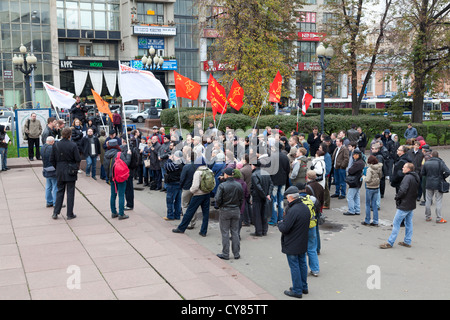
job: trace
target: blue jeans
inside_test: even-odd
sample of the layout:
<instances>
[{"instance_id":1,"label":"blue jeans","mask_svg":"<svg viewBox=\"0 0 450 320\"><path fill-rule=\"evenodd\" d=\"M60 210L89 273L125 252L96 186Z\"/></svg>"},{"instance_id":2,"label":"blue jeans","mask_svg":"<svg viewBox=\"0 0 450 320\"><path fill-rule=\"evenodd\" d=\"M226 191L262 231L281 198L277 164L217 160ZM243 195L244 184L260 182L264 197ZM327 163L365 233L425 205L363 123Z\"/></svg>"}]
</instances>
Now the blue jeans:
<instances>
[{"instance_id":1,"label":"blue jeans","mask_svg":"<svg viewBox=\"0 0 450 320\"><path fill-rule=\"evenodd\" d=\"M1 166L2 170L6 170L7 166L7 148L0 147L0 152L2 164Z\"/></svg>"},{"instance_id":2,"label":"blue jeans","mask_svg":"<svg viewBox=\"0 0 450 320\"><path fill-rule=\"evenodd\" d=\"M206 235L208 226L209 219L210 197L210 193L203 195L196 195L192 196L191 201L190 199L189 205L178 228L180 231L184 232L188 226L197 209L201 206L203 215L202 225L199 233Z\"/></svg>"},{"instance_id":3,"label":"blue jeans","mask_svg":"<svg viewBox=\"0 0 450 320\"><path fill-rule=\"evenodd\" d=\"M52 178L46 178L45 195L46 200L46 204L51 205L49 204L55 205L56 201L57 187L57 181L56 177Z\"/></svg>"},{"instance_id":4,"label":"blue jeans","mask_svg":"<svg viewBox=\"0 0 450 320\"><path fill-rule=\"evenodd\" d=\"M379 197L379 188L375 189L367 189L366 187L366 196L365 211L366 215L365 218L365 222L370 225L371 211L371 207L373 210L373 224L378 224L378 210L377 201Z\"/></svg>"},{"instance_id":5,"label":"blue jeans","mask_svg":"<svg viewBox=\"0 0 450 320\"><path fill-rule=\"evenodd\" d=\"M409 244L410 246L412 237L413 229L413 210L409 211L404 211L399 209L398 208L393 221L393 229L390 236L388 240L388 242L392 247L398 235L400 229L400 225L403 220L405 220L405 234L404 243Z\"/></svg>"},{"instance_id":6,"label":"blue jeans","mask_svg":"<svg viewBox=\"0 0 450 320\"><path fill-rule=\"evenodd\" d=\"M348 212L355 214L359 214L360 212L360 188L350 188L348 189L347 198L348 208Z\"/></svg>"},{"instance_id":7,"label":"blue jeans","mask_svg":"<svg viewBox=\"0 0 450 320\"><path fill-rule=\"evenodd\" d=\"M293 292L301 295L303 291L308 289L307 278L307 274L308 270L306 262L306 253L296 255L292 255L286 254L291 273L292 285L293 283L292 290Z\"/></svg>"},{"instance_id":8,"label":"blue jeans","mask_svg":"<svg viewBox=\"0 0 450 320\"><path fill-rule=\"evenodd\" d=\"M101 164L100 171L100 179L104 180L108 180L106 173L106 171L103 165L104 164Z\"/></svg>"},{"instance_id":9,"label":"blue jeans","mask_svg":"<svg viewBox=\"0 0 450 320\"><path fill-rule=\"evenodd\" d=\"M182 192L181 188L180 183L167 183L166 186L167 192L166 196L167 216L168 219L180 219L181 213L181 196Z\"/></svg>"},{"instance_id":10,"label":"blue jeans","mask_svg":"<svg viewBox=\"0 0 450 320\"><path fill-rule=\"evenodd\" d=\"M86 175L90 175L91 172L91 176L94 177L96 176L96 170L97 156L86 156Z\"/></svg>"},{"instance_id":11,"label":"blue jeans","mask_svg":"<svg viewBox=\"0 0 450 320\"><path fill-rule=\"evenodd\" d=\"M317 252L318 252L317 231L317 226L314 227L309 229L308 236L308 247L307 252L310 270L316 273L320 271L319 265L319 261Z\"/></svg>"},{"instance_id":12,"label":"blue jeans","mask_svg":"<svg viewBox=\"0 0 450 320\"><path fill-rule=\"evenodd\" d=\"M112 180L110 185L111 187L110 206L112 214L115 214L124 215L125 199L125 197L126 181L121 183L114 183ZM118 195L119 201L119 209L117 213L116 204L116 199ZM117 187L117 193L116 190L116 185Z\"/></svg>"},{"instance_id":13,"label":"blue jeans","mask_svg":"<svg viewBox=\"0 0 450 320\"><path fill-rule=\"evenodd\" d=\"M345 180L346 176L346 170L344 169L336 169L335 167L334 172L334 176L336 188L336 190L335 194L338 195L345 196L346 194L346 184Z\"/></svg>"},{"instance_id":14,"label":"blue jeans","mask_svg":"<svg viewBox=\"0 0 450 320\"><path fill-rule=\"evenodd\" d=\"M272 208L272 216L270 222L269 220L269 224L277 224L278 222L279 221L283 219L283 206L284 208L283 202L285 185L282 185L278 186L274 186L273 191L271 196L273 205Z\"/></svg>"}]
</instances>

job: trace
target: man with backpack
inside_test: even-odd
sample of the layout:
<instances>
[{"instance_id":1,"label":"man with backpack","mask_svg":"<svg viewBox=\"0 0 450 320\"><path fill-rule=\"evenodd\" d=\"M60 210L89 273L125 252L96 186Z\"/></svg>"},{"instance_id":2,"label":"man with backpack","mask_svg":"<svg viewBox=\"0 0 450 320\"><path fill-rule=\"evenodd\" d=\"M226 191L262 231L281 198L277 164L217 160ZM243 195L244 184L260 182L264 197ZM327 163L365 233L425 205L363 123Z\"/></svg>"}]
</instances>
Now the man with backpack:
<instances>
[{"instance_id":1,"label":"man with backpack","mask_svg":"<svg viewBox=\"0 0 450 320\"><path fill-rule=\"evenodd\" d=\"M206 165L205 157L201 157L196 158L194 163L198 166L194 174L192 184L190 191L193 195L181 222L177 227L171 231L175 233L184 233L197 209L201 206L203 217L202 225L199 234L204 237L206 236L209 219L210 195L215 186L215 179L214 174Z\"/></svg>"},{"instance_id":2,"label":"man with backpack","mask_svg":"<svg viewBox=\"0 0 450 320\"><path fill-rule=\"evenodd\" d=\"M121 220L129 218L129 216L124 214L125 200L125 194L126 184L130 174L128 167L131 161L131 150L128 150L125 154L118 145L117 140L114 139L107 142L107 150L104 157L104 165L111 187L110 206L112 214L112 219L117 217ZM116 204L116 199L118 195L119 201L119 207L117 213Z\"/></svg>"}]
</instances>

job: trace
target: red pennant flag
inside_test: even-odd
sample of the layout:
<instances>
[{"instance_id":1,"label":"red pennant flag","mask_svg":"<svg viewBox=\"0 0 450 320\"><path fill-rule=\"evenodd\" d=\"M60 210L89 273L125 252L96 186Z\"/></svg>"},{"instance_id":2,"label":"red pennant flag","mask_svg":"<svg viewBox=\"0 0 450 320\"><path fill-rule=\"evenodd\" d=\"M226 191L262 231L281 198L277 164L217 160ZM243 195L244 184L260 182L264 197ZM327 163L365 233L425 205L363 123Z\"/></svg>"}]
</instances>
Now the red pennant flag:
<instances>
[{"instance_id":1,"label":"red pennant flag","mask_svg":"<svg viewBox=\"0 0 450 320\"><path fill-rule=\"evenodd\" d=\"M243 101L244 93L243 89L235 79L234 79L227 99L231 107L232 107L236 110L239 111L243 104Z\"/></svg>"},{"instance_id":2,"label":"red pennant flag","mask_svg":"<svg viewBox=\"0 0 450 320\"><path fill-rule=\"evenodd\" d=\"M186 98L192 100L197 100L200 92L201 86L197 83L186 77L182 76L175 71L174 70L175 82L176 96L179 97Z\"/></svg>"},{"instance_id":3,"label":"red pennant flag","mask_svg":"<svg viewBox=\"0 0 450 320\"><path fill-rule=\"evenodd\" d=\"M282 81L282 77L279 71L278 71L276 76L274 80L270 86L269 93L269 101L277 103L280 102L281 94Z\"/></svg>"},{"instance_id":4,"label":"red pennant flag","mask_svg":"<svg viewBox=\"0 0 450 320\"><path fill-rule=\"evenodd\" d=\"M211 105L214 112L222 114L227 112L227 100L226 95L225 88L218 83L213 77L210 73L208 84L207 98L211 103Z\"/></svg>"}]
</instances>

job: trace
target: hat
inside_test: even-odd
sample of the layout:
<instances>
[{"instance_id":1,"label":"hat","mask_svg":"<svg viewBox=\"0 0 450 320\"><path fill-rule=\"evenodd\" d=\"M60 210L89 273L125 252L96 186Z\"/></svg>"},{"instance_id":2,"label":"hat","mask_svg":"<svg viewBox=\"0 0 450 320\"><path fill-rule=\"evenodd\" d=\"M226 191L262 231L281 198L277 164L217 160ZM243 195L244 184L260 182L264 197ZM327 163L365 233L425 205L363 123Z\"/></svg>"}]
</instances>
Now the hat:
<instances>
[{"instance_id":1,"label":"hat","mask_svg":"<svg viewBox=\"0 0 450 320\"><path fill-rule=\"evenodd\" d=\"M284 194L284 198L285 198L289 195L293 194L297 194L299 193L299 189L295 186L293 186L289 187L289 188L285 190Z\"/></svg>"},{"instance_id":2,"label":"hat","mask_svg":"<svg viewBox=\"0 0 450 320\"><path fill-rule=\"evenodd\" d=\"M361 151L359 149L355 149L353 152L353 154L361 154Z\"/></svg>"},{"instance_id":3,"label":"hat","mask_svg":"<svg viewBox=\"0 0 450 320\"><path fill-rule=\"evenodd\" d=\"M224 171L224 173L228 175L228 176L232 176L233 174L233 168L229 167L227 167Z\"/></svg>"},{"instance_id":4,"label":"hat","mask_svg":"<svg viewBox=\"0 0 450 320\"><path fill-rule=\"evenodd\" d=\"M306 183L305 183L300 182L295 185L297 187L299 191L301 190L305 190L306 188Z\"/></svg>"},{"instance_id":5,"label":"hat","mask_svg":"<svg viewBox=\"0 0 450 320\"><path fill-rule=\"evenodd\" d=\"M175 152L174 155L175 156L179 158L182 158L183 156L183 152L179 150Z\"/></svg>"},{"instance_id":6,"label":"hat","mask_svg":"<svg viewBox=\"0 0 450 320\"><path fill-rule=\"evenodd\" d=\"M427 144L426 144L422 146L422 149L424 149L428 151L431 150L429 145Z\"/></svg>"},{"instance_id":7,"label":"hat","mask_svg":"<svg viewBox=\"0 0 450 320\"><path fill-rule=\"evenodd\" d=\"M157 127L156 125L151 128L153 129L159 129L158 126Z\"/></svg>"},{"instance_id":8,"label":"hat","mask_svg":"<svg viewBox=\"0 0 450 320\"><path fill-rule=\"evenodd\" d=\"M113 147L118 146L118 142L117 139L112 139L108 141L108 147Z\"/></svg>"},{"instance_id":9,"label":"hat","mask_svg":"<svg viewBox=\"0 0 450 320\"><path fill-rule=\"evenodd\" d=\"M168 135L164 135L164 138L167 138L169 141L171 139L170 135L166 134Z\"/></svg>"}]
</instances>

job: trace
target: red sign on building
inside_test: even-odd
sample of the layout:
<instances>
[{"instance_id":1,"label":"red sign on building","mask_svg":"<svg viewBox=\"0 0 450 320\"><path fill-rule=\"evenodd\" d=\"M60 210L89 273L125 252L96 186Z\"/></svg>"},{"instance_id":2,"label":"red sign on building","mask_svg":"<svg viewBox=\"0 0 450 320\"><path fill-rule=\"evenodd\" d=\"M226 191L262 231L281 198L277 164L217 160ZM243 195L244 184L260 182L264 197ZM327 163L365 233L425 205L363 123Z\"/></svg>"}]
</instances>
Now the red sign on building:
<instances>
[{"instance_id":1,"label":"red sign on building","mask_svg":"<svg viewBox=\"0 0 450 320\"><path fill-rule=\"evenodd\" d=\"M318 62L300 62L298 65L298 71L321 71L321 68Z\"/></svg>"},{"instance_id":2,"label":"red sign on building","mask_svg":"<svg viewBox=\"0 0 450 320\"><path fill-rule=\"evenodd\" d=\"M326 35L325 33L307 32L299 32L298 35L298 40L303 41L313 41L318 42L322 41L325 37Z\"/></svg>"}]
</instances>

